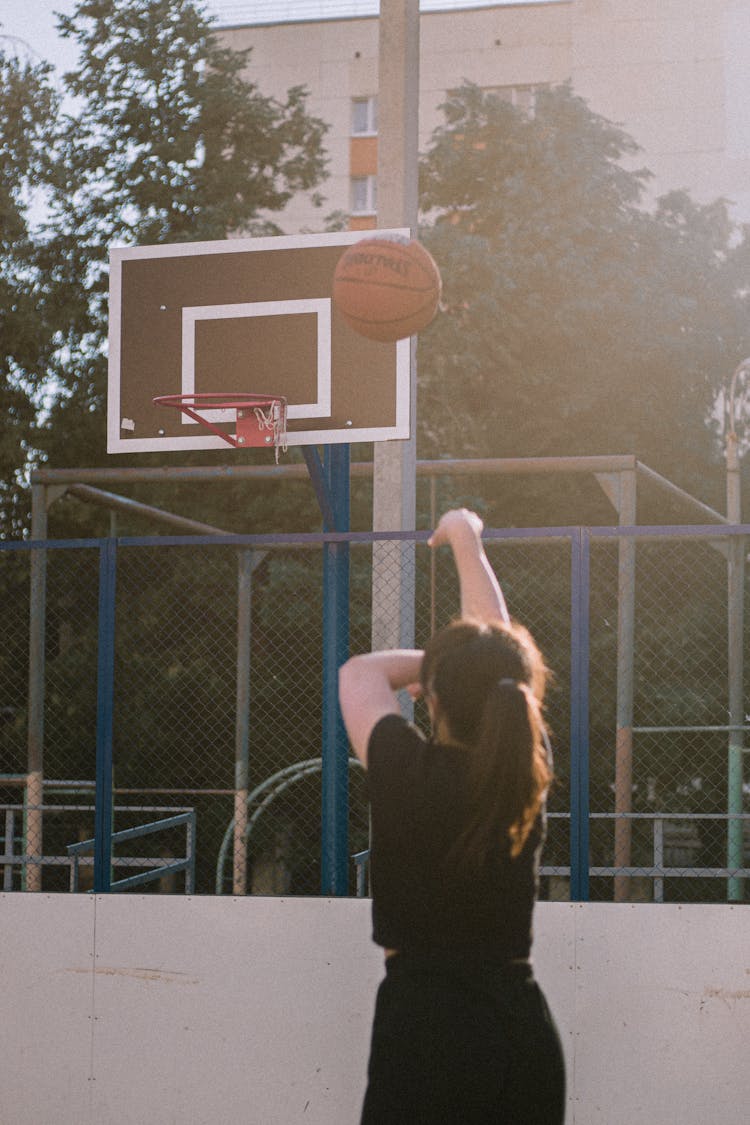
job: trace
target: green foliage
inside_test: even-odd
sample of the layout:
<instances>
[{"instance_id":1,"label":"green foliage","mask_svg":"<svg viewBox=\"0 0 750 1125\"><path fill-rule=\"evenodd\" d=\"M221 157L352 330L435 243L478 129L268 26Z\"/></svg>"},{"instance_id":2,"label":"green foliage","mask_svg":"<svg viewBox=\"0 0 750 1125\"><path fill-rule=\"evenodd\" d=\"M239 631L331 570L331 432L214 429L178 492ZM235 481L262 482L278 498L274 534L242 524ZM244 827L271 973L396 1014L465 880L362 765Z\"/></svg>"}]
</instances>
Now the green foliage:
<instances>
[{"instance_id":1,"label":"green foliage","mask_svg":"<svg viewBox=\"0 0 750 1125\"><path fill-rule=\"evenodd\" d=\"M320 145L327 126L306 114L304 89L291 88L284 103L265 96L243 75L251 52L223 49L213 35L201 4L190 0L81 0L73 16L60 18L62 34L77 41L80 51L79 68L65 76L67 88L81 103L72 140L63 146L57 206L58 216L76 223L71 229L86 246L106 246L115 239L139 243L219 238L252 230L262 213L281 210L292 194L313 188L322 176L325 163Z\"/></svg>"},{"instance_id":2,"label":"green foliage","mask_svg":"<svg viewBox=\"0 0 750 1125\"><path fill-rule=\"evenodd\" d=\"M445 103L445 123L435 131L421 166L422 205L431 223L422 234L441 265L444 281L444 312L420 341L421 442L424 454L458 456L538 456L631 453L690 490L700 492L716 461L714 409L720 389L750 346L747 319L748 248L744 233L731 224L724 201L699 206L684 192L671 192L649 212L643 201L649 174L622 166L636 155L636 146L624 132L593 112L566 87L541 92L531 116L468 84ZM553 507L534 504L513 516L517 522L557 522Z\"/></svg>"},{"instance_id":3,"label":"green foliage","mask_svg":"<svg viewBox=\"0 0 750 1125\"><path fill-rule=\"evenodd\" d=\"M43 375L50 348L44 346L47 335L41 279L35 260L34 245L28 214L34 187L40 176L45 150L49 144L58 101L50 85L50 68L45 65L33 65L3 51L0 39L0 224L0 537L17 537L27 518L27 499L24 488L24 461L36 413L33 386Z\"/></svg>"}]
</instances>

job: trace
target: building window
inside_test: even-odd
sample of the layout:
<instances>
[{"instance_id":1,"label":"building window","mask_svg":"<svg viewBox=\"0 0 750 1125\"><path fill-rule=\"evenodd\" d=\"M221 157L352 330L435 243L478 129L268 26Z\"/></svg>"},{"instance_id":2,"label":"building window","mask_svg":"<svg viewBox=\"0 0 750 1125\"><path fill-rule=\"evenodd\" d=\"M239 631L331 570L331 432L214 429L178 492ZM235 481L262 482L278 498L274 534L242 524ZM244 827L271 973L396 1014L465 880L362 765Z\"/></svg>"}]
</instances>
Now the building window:
<instances>
[{"instance_id":1,"label":"building window","mask_svg":"<svg viewBox=\"0 0 750 1125\"><path fill-rule=\"evenodd\" d=\"M373 135L377 133L377 96L362 98L356 98L352 100L352 135L356 136L367 135Z\"/></svg>"},{"instance_id":2,"label":"building window","mask_svg":"<svg viewBox=\"0 0 750 1125\"><path fill-rule=\"evenodd\" d=\"M377 206L377 180L375 175L352 177L350 182L351 188L351 214L371 214L376 212Z\"/></svg>"},{"instance_id":3,"label":"building window","mask_svg":"<svg viewBox=\"0 0 750 1125\"><path fill-rule=\"evenodd\" d=\"M549 86L544 83L525 84L502 86L482 87L485 93L494 95L528 114L533 115L538 93Z\"/></svg>"}]
</instances>

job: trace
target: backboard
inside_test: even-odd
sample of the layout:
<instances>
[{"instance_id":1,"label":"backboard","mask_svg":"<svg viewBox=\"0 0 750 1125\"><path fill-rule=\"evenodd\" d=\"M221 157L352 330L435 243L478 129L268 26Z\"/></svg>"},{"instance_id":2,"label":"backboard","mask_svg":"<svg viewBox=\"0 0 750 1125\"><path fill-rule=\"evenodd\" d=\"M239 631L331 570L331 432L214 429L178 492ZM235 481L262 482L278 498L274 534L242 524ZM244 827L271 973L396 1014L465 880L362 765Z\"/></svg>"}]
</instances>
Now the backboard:
<instances>
[{"instance_id":1,"label":"backboard","mask_svg":"<svg viewBox=\"0 0 750 1125\"><path fill-rule=\"evenodd\" d=\"M107 442L108 453L228 449L226 442L183 413L153 404L156 396L214 393L279 395L287 398L287 445L303 445L407 439L410 435L410 341L406 339L386 345L355 334L336 310L331 298L334 269L345 248L364 237L363 232L338 232L329 234L229 240L112 249L110 258L109 359ZM208 415L222 430L233 431L234 413L211 410ZM410 237L409 230L382 231L378 235Z\"/></svg>"}]
</instances>

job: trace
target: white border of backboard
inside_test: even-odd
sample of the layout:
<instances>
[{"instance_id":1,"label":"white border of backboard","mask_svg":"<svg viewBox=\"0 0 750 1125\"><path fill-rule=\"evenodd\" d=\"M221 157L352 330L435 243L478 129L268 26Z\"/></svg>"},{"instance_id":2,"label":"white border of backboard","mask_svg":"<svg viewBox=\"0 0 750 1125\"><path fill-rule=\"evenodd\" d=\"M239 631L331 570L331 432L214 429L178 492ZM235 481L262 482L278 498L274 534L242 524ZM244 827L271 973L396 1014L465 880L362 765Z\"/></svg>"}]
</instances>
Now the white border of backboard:
<instances>
[{"instance_id":1,"label":"white border of backboard","mask_svg":"<svg viewBox=\"0 0 750 1125\"><path fill-rule=\"evenodd\" d=\"M412 238L409 228L397 228L246 239L241 238L207 242L186 242L164 245L111 248L110 255L109 373L107 407L107 453L171 452L219 449L226 450L228 443L213 434L199 434L180 437L178 449L169 448L169 439L161 436L144 438L122 438L119 374L120 368L122 265L127 260L193 256L209 254L330 246L346 246L366 238ZM396 418L393 427L356 428L327 431L312 430L289 432L287 440L289 446L407 439L410 435L410 384L411 340L407 338L396 343ZM328 345L330 350L330 300L322 297L302 301L305 306L322 302L329 304ZM318 328L324 317L318 311ZM231 306L212 306L217 309L227 309ZM320 358L321 341L319 335L318 345ZM263 394L269 388L261 388Z\"/></svg>"}]
</instances>

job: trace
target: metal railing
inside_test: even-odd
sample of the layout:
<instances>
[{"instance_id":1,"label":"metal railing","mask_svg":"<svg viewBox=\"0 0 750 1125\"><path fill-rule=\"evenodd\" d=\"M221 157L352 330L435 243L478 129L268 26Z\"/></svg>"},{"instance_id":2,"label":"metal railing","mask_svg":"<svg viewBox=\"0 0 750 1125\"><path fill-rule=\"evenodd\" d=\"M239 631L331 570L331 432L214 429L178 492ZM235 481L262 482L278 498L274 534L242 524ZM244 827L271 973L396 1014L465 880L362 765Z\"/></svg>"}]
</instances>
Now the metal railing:
<instances>
[{"instance_id":1,"label":"metal railing","mask_svg":"<svg viewBox=\"0 0 750 1125\"><path fill-rule=\"evenodd\" d=\"M130 840L149 837L181 826L185 827L185 856L165 861L164 856L112 856L112 867L148 869L139 875L111 882L110 890L123 890L146 884L181 872L185 872L185 893L191 894L195 891L196 815L194 809L186 809L166 817L112 833L112 846ZM69 868L69 891L80 891L80 867L93 867L96 839L92 838L65 845L65 854L29 855L24 848L24 834L19 832L30 809L21 805L0 805L4 831L0 836L0 867L3 871L2 889L7 892L13 890L13 874L15 869L25 874L29 867ZM47 817L63 814L86 814L93 818L95 805L49 804L33 810ZM162 808L125 806L114 811L127 813L164 812Z\"/></svg>"},{"instance_id":2,"label":"metal railing","mask_svg":"<svg viewBox=\"0 0 750 1125\"><path fill-rule=\"evenodd\" d=\"M124 842L145 837L184 825L186 830L185 857L166 862L162 858L124 857L111 856L111 867L145 867L149 869L136 875L111 881L109 890L121 891L135 888L181 872L185 873L185 894L193 894L195 889L196 812L192 810L135 827L114 832L111 836L112 847ZM84 856L93 855L97 840L93 838L68 845L67 851L71 866L70 879L70 891L76 893L79 889L79 868Z\"/></svg>"}]
</instances>

